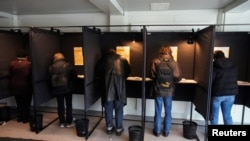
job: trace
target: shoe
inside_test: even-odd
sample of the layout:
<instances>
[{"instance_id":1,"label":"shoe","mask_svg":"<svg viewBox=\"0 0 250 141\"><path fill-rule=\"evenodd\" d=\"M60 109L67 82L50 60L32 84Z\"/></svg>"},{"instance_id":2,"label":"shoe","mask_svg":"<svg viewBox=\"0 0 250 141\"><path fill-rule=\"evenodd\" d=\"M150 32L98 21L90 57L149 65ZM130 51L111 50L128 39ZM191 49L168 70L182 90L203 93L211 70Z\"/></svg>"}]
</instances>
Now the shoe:
<instances>
[{"instance_id":1,"label":"shoe","mask_svg":"<svg viewBox=\"0 0 250 141\"><path fill-rule=\"evenodd\" d=\"M160 135L160 133L158 133L154 130L153 129L153 134L157 137L161 136Z\"/></svg>"},{"instance_id":2,"label":"shoe","mask_svg":"<svg viewBox=\"0 0 250 141\"><path fill-rule=\"evenodd\" d=\"M61 128L64 128L65 126L64 122L63 124L62 122L60 125Z\"/></svg>"},{"instance_id":3,"label":"shoe","mask_svg":"<svg viewBox=\"0 0 250 141\"><path fill-rule=\"evenodd\" d=\"M29 120L27 119L25 119L22 121L24 124L29 122Z\"/></svg>"},{"instance_id":4,"label":"shoe","mask_svg":"<svg viewBox=\"0 0 250 141\"><path fill-rule=\"evenodd\" d=\"M1 121L0 124L1 126L2 124L2 126L6 124L6 122L5 121Z\"/></svg>"},{"instance_id":5,"label":"shoe","mask_svg":"<svg viewBox=\"0 0 250 141\"><path fill-rule=\"evenodd\" d=\"M69 128L75 126L75 123L70 123L69 125L68 123L66 127Z\"/></svg>"},{"instance_id":6,"label":"shoe","mask_svg":"<svg viewBox=\"0 0 250 141\"><path fill-rule=\"evenodd\" d=\"M117 129L116 134L117 136L121 136L124 130L124 128L120 129Z\"/></svg>"},{"instance_id":7,"label":"shoe","mask_svg":"<svg viewBox=\"0 0 250 141\"><path fill-rule=\"evenodd\" d=\"M21 118L17 118L17 122L22 122L23 120Z\"/></svg>"},{"instance_id":8,"label":"shoe","mask_svg":"<svg viewBox=\"0 0 250 141\"><path fill-rule=\"evenodd\" d=\"M106 130L107 134L112 134L114 132L114 128L113 127L111 128L107 128L107 132Z\"/></svg>"},{"instance_id":9,"label":"shoe","mask_svg":"<svg viewBox=\"0 0 250 141\"><path fill-rule=\"evenodd\" d=\"M166 137L170 136L169 135L169 132L163 132L163 136Z\"/></svg>"}]
</instances>

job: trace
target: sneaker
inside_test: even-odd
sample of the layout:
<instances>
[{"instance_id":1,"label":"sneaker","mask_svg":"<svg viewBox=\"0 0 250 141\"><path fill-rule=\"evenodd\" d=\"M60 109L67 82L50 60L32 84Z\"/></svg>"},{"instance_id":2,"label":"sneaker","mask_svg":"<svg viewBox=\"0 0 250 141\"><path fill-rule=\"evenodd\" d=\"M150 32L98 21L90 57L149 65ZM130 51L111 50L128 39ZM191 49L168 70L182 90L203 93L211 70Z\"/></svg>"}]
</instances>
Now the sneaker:
<instances>
[{"instance_id":1,"label":"sneaker","mask_svg":"<svg viewBox=\"0 0 250 141\"><path fill-rule=\"evenodd\" d=\"M21 118L17 118L17 122L22 122L22 119Z\"/></svg>"},{"instance_id":2,"label":"sneaker","mask_svg":"<svg viewBox=\"0 0 250 141\"><path fill-rule=\"evenodd\" d=\"M7 123L5 121L1 121L0 124L1 125L5 125Z\"/></svg>"},{"instance_id":3,"label":"sneaker","mask_svg":"<svg viewBox=\"0 0 250 141\"><path fill-rule=\"evenodd\" d=\"M69 128L75 126L75 124L74 123L70 123L69 125L68 123L66 127Z\"/></svg>"},{"instance_id":4,"label":"sneaker","mask_svg":"<svg viewBox=\"0 0 250 141\"><path fill-rule=\"evenodd\" d=\"M168 137L169 136L169 132L165 132L164 130L163 135L164 137Z\"/></svg>"},{"instance_id":5,"label":"sneaker","mask_svg":"<svg viewBox=\"0 0 250 141\"><path fill-rule=\"evenodd\" d=\"M60 125L61 128L64 128L65 126L64 122L63 124L62 122Z\"/></svg>"},{"instance_id":6,"label":"sneaker","mask_svg":"<svg viewBox=\"0 0 250 141\"><path fill-rule=\"evenodd\" d=\"M153 129L153 134L157 137L161 136L160 135L160 133L158 133L154 130Z\"/></svg>"},{"instance_id":7,"label":"sneaker","mask_svg":"<svg viewBox=\"0 0 250 141\"><path fill-rule=\"evenodd\" d=\"M112 134L114 132L114 128L112 127L107 128L107 132L106 130L107 134Z\"/></svg>"},{"instance_id":8,"label":"sneaker","mask_svg":"<svg viewBox=\"0 0 250 141\"><path fill-rule=\"evenodd\" d=\"M122 129L117 129L116 131L116 135L119 136L121 136L124 130L124 128L120 128Z\"/></svg>"}]
</instances>

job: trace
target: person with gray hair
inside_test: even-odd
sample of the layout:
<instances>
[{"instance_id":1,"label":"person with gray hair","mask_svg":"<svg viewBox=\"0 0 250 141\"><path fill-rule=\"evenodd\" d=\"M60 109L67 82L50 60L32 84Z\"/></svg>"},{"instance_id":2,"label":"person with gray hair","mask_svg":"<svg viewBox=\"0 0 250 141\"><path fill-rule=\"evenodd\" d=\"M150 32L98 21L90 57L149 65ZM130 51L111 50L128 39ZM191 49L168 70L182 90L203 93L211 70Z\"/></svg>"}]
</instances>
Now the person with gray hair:
<instances>
[{"instance_id":1,"label":"person with gray hair","mask_svg":"<svg viewBox=\"0 0 250 141\"><path fill-rule=\"evenodd\" d=\"M53 62L49 67L49 81L51 90L53 95L56 96L57 102L58 107L57 108L59 118L60 126L61 127L70 127L74 126L72 112L72 103L73 85L75 78L76 80L77 75L70 63L66 61L64 55L60 52L56 52L53 57ZM65 101L66 103L66 118L65 115Z\"/></svg>"}]
</instances>

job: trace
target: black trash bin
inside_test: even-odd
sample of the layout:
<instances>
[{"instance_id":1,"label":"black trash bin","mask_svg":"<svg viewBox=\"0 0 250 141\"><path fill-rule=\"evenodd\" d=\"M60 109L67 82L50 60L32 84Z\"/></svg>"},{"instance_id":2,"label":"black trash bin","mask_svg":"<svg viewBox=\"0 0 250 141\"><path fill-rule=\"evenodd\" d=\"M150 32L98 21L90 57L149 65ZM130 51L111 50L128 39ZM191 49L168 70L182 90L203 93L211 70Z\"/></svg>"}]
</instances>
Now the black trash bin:
<instances>
[{"instance_id":1,"label":"black trash bin","mask_svg":"<svg viewBox=\"0 0 250 141\"><path fill-rule=\"evenodd\" d=\"M183 137L187 139L195 139L195 137L198 141L197 137L198 138L197 134L196 133L197 127L197 123L192 121L186 120L184 121L183 122Z\"/></svg>"},{"instance_id":2,"label":"black trash bin","mask_svg":"<svg viewBox=\"0 0 250 141\"><path fill-rule=\"evenodd\" d=\"M9 121L10 119L10 107L8 106L3 106L1 107L0 108L0 121Z\"/></svg>"},{"instance_id":3,"label":"black trash bin","mask_svg":"<svg viewBox=\"0 0 250 141\"><path fill-rule=\"evenodd\" d=\"M42 130L43 126L43 115L41 114L37 114L36 117L33 115L30 117L30 121L29 122L30 126L30 130L34 132Z\"/></svg>"},{"instance_id":4,"label":"black trash bin","mask_svg":"<svg viewBox=\"0 0 250 141\"><path fill-rule=\"evenodd\" d=\"M80 118L82 119L77 119L75 120L75 124L77 136L82 137L86 136L88 133L88 128L89 120L84 118Z\"/></svg>"},{"instance_id":5,"label":"black trash bin","mask_svg":"<svg viewBox=\"0 0 250 141\"><path fill-rule=\"evenodd\" d=\"M128 127L129 135L129 141L142 141L142 131L143 131L141 126L135 125L130 126Z\"/></svg>"}]
</instances>

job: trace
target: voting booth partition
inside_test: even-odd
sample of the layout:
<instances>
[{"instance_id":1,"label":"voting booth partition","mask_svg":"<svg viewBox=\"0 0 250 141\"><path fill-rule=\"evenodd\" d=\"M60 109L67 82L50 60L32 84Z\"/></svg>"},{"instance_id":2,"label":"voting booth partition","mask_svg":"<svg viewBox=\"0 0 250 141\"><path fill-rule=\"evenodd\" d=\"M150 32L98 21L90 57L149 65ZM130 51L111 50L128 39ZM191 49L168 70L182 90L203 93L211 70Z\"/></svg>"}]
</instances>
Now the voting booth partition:
<instances>
[{"instance_id":1,"label":"voting booth partition","mask_svg":"<svg viewBox=\"0 0 250 141\"><path fill-rule=\"evenodd\" d=\"M74 64L74 60L72 60L74 52L74 46L78 47L82 47L82 53L86 59L83 63L85 65L77 66L76 65L78 74L84 75L84 80L80 79L78 84L84 84L82 85L78 85L76 91L80 94L84 94L83 102L85 106L84 113L85 119L86 117L88 108L100 98L97 92L95 92L96 88L94 77L94 65L100 56L100 50L99 33L93 30L84 27L83 30L82 35L76 34L72 34L74 35L70 38L74 37L78 39L74 43L73 47L67 43L73 42L69 38L69 34L62 35L57 31L41 29L37 28L32 28L30 31L30 35L32 58L31 57L32 62L34 95L34 99L35 115L37 111L36 108L54 97L49 89L47 81L47 71L50 64L52 63L53 55L56 52L62 52L65 56L66 60L68 58L70 63ZM61 48L64 46L70 47L72 48ZM80 40L82 36L83 40ZM62 39L66 39L63 42Z\"/></svg>"},{"instance_id":2,"label":"voting booth partition","mask_svg":"<svg viewBox=\"0 0 250 141\"><path fill-rule=\"evenodd\" d=\"M83 104L84 102L84 118L88 119L87 114L90 107L102 96L96 84L94 71L95 65L105 51L110 48L124 50L129 49L129 54L126 54L129 60L132 70L130 77L127 81L127 96L130 98L140 98L142 102L141 118L143 130L144 130L146 99L154 99L151 92L152 82L150 79L150 64L152 59L158 57L158 50L163 45L168 45L177 50L176 59L182 70L182 77L192 82L183 81L176 83L176 88L173 100L178 101L186 101L191 103L190 120L192 122L192 106L195 105L195 109L204 119L207 127L210 111L211 83L213 52L216 47L230 49L229 57L239 66L239 80L249 82L249 78L250 54L249 55L250 35L245 32L215 32L216 26L212 25L204 28L194 33L194 44L187 44L187 40L191 32L161 32L147 31L147 26L143 26L142 30L138 32L101 32L97 27L93 28L87 27L78 27L83 30L77 33L63 32L49 28L30 28L29 33L24 33L2 30L0 32L0 63L0 99L11 97L8 87L8 63L15 58L16 51L20 49L28 50L30 59L32 63L33 91L34 89L33 97L34 115L42 113L39 109L41 105L54 98L49 89L47 81L47 70L53 59L53 53L59 51L63 53L68 61L73 64L75 69L80 76L77 81L77 87L74 93L84 95ZM245 105L248 109L250 106L249 85L239 85L239 94L236 98L236 104ZM78 51L83 56L76 65L76 54ZM93 132L94 128L86 135L87 138ZM43 129L56 120L56 118L47 125L43 126ZM96 124L100 122L102 115L100 119ZM101 105L100 108L103 113Z\"/></svg>"}]
</instances>

